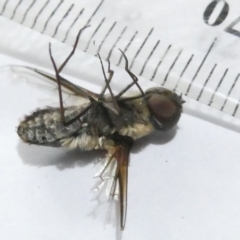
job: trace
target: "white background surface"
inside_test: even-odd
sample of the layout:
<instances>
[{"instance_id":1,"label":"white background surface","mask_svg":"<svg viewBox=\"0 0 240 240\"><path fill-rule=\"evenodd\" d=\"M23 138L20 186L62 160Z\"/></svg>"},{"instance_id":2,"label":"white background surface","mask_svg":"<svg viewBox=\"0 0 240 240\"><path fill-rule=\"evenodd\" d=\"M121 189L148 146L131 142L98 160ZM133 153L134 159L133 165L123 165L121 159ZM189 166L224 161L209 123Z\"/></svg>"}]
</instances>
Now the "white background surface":
<instances>
[{"instance_id":1,"label":"white background surface","mask_svg":"<svg viewBox=\"0 0 240 240\"><path fill-rule=\"evenodd\" d=\"M42 87L36 87L27 81L2 69L0 77L0 103L1 107L0 134L0 227L0 239L9 240L26 240L31 239L38 240L113 239L140 239L187 240L218 239L240 239L240 162L239 133L229 130L186 114L183 114L177 128L167 133L157 133L137 141L132 151L129 172L128 210L126 228L123 233L119 231L118 213L115 204L111 204L105 199L98 201L96 193L91 191L94 181L92 176L96 173L96 169L92 167L95 160L102 156L101 152L92 153L70 152L66 150L31 146L21 143L16 133L16 127L25 114L29 113L38 107L49 105L57 100L52 100L52 92ZM66 72L70 73L74 69L72 76L76 76L77 70L81 72L80 79L96 84L92 85L77 79L81 86L90 87L91 90L99 90L102 82L99 62L88 55L79 53L73 60ZM4 22L0 30L3 37L0 48L1 52L13 55L14 51L25 40L24 36L28 34L28 30L21 31L21 38L17 41L12 37L20 30L16 27L14 32L5 31L12 28ZM42 65L51 66L48 59L47 46L49 39L45 39L39 44L31 48L26 44L17 57L37 64L41 61L39 55L46 56L46 62ZM118 91L128 79L121 70L115 69L115 81L112 86ZM1 54L0 59L0 65L25 63ZM59 60L63 54L64 45L54 43L55 57ZM29 46L33 44L39 36L32 35L28 40ZM146 88L151 84L141 79L142 85ZM10 52L3 48L4 42L9 45ZM190 103L186 102L185 108L190 109Z\"/></svg>"}]
</instances>

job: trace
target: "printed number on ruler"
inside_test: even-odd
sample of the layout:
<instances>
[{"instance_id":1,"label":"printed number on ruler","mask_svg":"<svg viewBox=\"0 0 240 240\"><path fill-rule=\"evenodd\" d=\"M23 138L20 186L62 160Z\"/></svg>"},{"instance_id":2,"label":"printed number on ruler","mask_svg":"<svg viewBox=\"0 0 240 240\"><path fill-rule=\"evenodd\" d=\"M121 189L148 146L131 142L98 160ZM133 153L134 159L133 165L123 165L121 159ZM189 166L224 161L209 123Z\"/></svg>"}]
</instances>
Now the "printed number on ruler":
<instances>
[{"instance_id":1,"label":"printed number on ruler","mask_svg":"<svg viewBox=\"0 0 240 240\"><path fill-rule=\"evenodd\" d=\"M227 17L229 13L229 5L226 1L220 0L221 1L214 0L216 1L213 1L209 4L204 12L203 18L206 24L210 25L211 26L216 26L221 24ZM240 37L240 32L239 30L233 28L240 22L240 16L239 16L228 25L228 26L223 30L234 35L238 37ZM213 16L217 14L219 15L215 16Z\"/></svg>"}]
</instances>

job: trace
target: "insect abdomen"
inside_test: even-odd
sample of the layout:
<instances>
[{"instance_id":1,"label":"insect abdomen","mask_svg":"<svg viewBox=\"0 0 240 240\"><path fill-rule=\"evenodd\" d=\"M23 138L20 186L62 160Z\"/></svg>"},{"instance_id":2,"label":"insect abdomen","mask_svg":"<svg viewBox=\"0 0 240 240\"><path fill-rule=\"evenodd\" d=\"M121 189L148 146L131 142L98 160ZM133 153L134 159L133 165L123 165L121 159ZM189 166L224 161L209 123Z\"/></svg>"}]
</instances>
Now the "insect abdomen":
<instances>
[{"instance_id":1,"label":"insect abdomen","mask_svg":"<svg viewBox=\"0 0 240 240\"><path fill-rule=\"evenodd\" d=\"M58 108L46 108L48 109L39 110L35 111L32 115L26 117L19 125L17 132L21 139L26 142L29 143L40 145L52 146L57 147L62 146L61 141L75 134L82 129L82 123L78 120L75 121L68 126L64 126L61 121L60 112ZM65 117L68 121L76 116L82 111L83 107L73 107L65 109Z\"/></svg>"}]
</instances>

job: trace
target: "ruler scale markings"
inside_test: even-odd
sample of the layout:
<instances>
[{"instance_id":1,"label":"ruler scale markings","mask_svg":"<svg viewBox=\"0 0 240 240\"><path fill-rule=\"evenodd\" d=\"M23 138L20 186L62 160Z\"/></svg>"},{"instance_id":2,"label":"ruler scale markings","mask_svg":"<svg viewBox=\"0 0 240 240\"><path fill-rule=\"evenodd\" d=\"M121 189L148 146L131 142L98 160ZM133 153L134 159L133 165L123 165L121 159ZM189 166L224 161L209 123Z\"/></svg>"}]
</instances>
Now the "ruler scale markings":
<instances>
[{"instance_id":1,"label":"ruler scale markings","mask_svg":"<svg viewBox=\"0 0 240 240\"><path fill-rule=\"evenodd\" d=\"M52 37L55 38L60 32L65 24L69 25L71 22L67 21L74 8L74 4L71 3L67 5L68 10L61 11L61 17L56 17L62 9L63 5L67 1L60 0L56 3L49 0L42 2L43 6L39 4L42 1L33 0L29 0L26 5L24 0L20 0L14 1L2 0L3 3L0 15L5 13L9 19L18 19L19 24L29 23L28 19L34 8L39 12L30 18L35 20L34 21L31 28L38 28L38 26L43 27L42 32L44 35L53 25L53 32ZM200 73L204 71L212 58L208 56L213 52L215 46L218 39L215 38L210 45L200 57L201 57L196 65L194 60L194 54L184 60L183 68L180 74L174 90L178 88L185 79L182 79L188 68L189 71L190 63L194 62L194 66L193 71L187 83L185 95L187 96L196 89L196 83L199 84ZM140 64L138 62L139 57L142 56L150 41L149 37L153 38L153 33L154 28L149 28L150 32L144 34L138 47L134 49L130 65L130 69L134 68L135 63L140 67L139 75L142 76L152 64L153 57L156 53L161 41L155 38L155 46L151 45L146 53L147 57L143 58ZM106 60L110 60L111 56L115 54L115 50L121 39L128 40L131 36L129 35L126 37L128 26L122 26L121 30L116 35L114 30L119 29L117 25L117 21L112 22L101 36L102 36L100 44L98 47L97 53L104 52L104 55L107 56ZM227 111L229 108L232 112L232 116L235 116L239 111L240 99L234 95L238 82L239 84L240 73L237 73L233 82L231 82L223 90L224 99L221 100L219 107L220 111ZM171 57L171 64L168 70L164 71L162 69L166 62L171 51L172 45L169 45L158 61L157 65L152 73L151 81L158 77L158 73L162 73L166 74L161 85L166 85L168 80L170 83L170 77L180 62L179 58L183 59L182 48L177 54L174 59ZM198 91L194 93L194 98L198 101L204 97L208 87L213 80L213 75L215 76L216 69L218 64L215 63L203 82L197 87ZM227 68L217 83L217 87L215 82L209 95L210 99L207 100L207 104L210 106L216 102L219 90L223 84L229 69ZM105 1L104 0L100 0L89 9L93 10L87 14L86 21L82 22L87 25L92 22L96 14L101 12L100 9ZM64 32L65 36L63 42L65 42L69 36L68 35L71 31L73 26L77 23L84 10L83 8L76 18L75 18L70 27L66 27ZM103 28L103 23L106 22L105 16L92 34L84 51L88 50L91 43L101 27ZM123 52L127 52L138 33L138 31L136 31L126 46ZM117 66L121 63L123 57L121 54ZM48 15L44 21L44 15ZM112 43L106 46L109 41ZM48 8L48 14L45 14ZM76 17L75 13L72 17ZM52 3L50 8L49 3Z\"/></svg>"},{"instance_id":2,"label":"ruler scale markings","mask_svg":"<svg viewBox=\"0 0 240 240\"><path fill-rule=\"evenodd\" d=\"M179 77L175 87L174 90L175 92L183 75L191 62L194 56L194 54L191 55L191 56L184 67Z\"/></svg>"},{"instance_id":3,"label":"ruler scale markings","mask_svg":"<svg viewBox=\"0 0 240 240\"><path fill-rule=\"evenodd\" d=\"M167 80L169 75L176 63L180 56L182 52L182 49L181 49L174 60L167 73L162 84L164 86Z\"/></svg>"},{"instance_id":4,"label":"ruler scale markings","mask_svg":"<svg viewBox=\"0 0 240 240\"><path fill-rule=\"evenodd\" d=\"M107 38L110 34L115 26L117 22L114 22L110 29L108 31L106 35L105 35L98 48L96 55L99 53L103 45Z\"/></svg>"},{"instance_id":5,"label":"ruler scale markings","mask_svg":"<svg viewBox=\"0 0 240 240\"><path fill-rule=\"evenodd\" d=\"M45 33L44 32L46 29L49 22L59 8L63 2L65 0L61 0L56 7L52 12L45 23L44 27L41 33Z\"/></svg>"},{"instance_id":6,"label":"ruler scale markings","mask_svg":"<svg viewBox=\"0 0 240 240\"><path fill-rule=\"evenodd\" d=\"M238 110L240 103L240 98L238 102L238 103L235 108L232 114L232 115L234 118Z\"/></svg>"},{"instance_id":7,"label":"ruler scale markings","mask_svg":"<svg viewBox=\"0 0 240 240\"><path fill-rule=\"evenodd\" d=\"M206 60L209 55L209 54L211 51L213 47L216 42L217 38L216 37L210 46L202 61L197 70L195 73L195 74L192 79L189 85L185 94L187 96L191 88L193 83L198 75L198 74Z\"/></svg>"},{"instance_id":8,"label":"ruler scale markings","mask_svg":"<svg viewBox=\"0 0 240 240\"><path fill-rule=\"evenodd\" d=\"M22 2L22 0L19 0L19 1L15 8L14 8L12 16L11 15L10 20L12 20L13 19L15 15L17 10L21 4Z\"/></svg>"},{"instance_id":9,"label":"ruler scale markings","mask_svg":"<svg viewBox=\"0 0 240 240\"><path fill-rule=\"evenodd\" d=\"M232 81L225 86L224 82L229 69L220 75L218 79L214 77L216 73L217 63L213 65L212 56L217 43L217 38L210 42L204 47L205 51L200 56L195 65L196 55L193 62L194 54L186 56L186 59L182 60L183 56L182 49L170 57L172 53L172 44L167 50L165 56L162 51L156 62L155 56L159 50L161 41L155 38L150 47L147 47L154 36L153 32L154 28L148 28L136 48L130 45L136 41L138 30L132 40L127 44L132 35L127 35L128 25L120 28L116 25L118 22L111 21L106 29L106 24L105 24L103 33L100 38L100 45L98 45L98 52L107 56L106 60L110 60L114 54L122 39L126 45L125 51L131 52L127 49L131 46L133 50L131 60L130 69L139 66L139 76L145 75L149 68L154 67L150 73L154 82L159 75L163 76L160 80L162 85L166 86L170 83L172 74L175 73L176 68L180 65L182 73L178 72L179 78L174 89L180 89L182 83L187 79L182 76L186 76L190 69L190 62L192 73L187 81L183 92L187 95L192 96L198 101L204 99L209 106L217 104L219 91L224 85L223 92L224 97L220 102L219 109L226 112L230 109L233 116L239 117L240 111L239 112L240 99L235 94L239 83L240 73L232 78L236 78L233 83ZM41 1L33 0L27 1L27 5L23 0L12 1L6 0L2 0L2 14L4 14L10 19L16 19L19 23L28 24L30 20L35 19L33 26L37 30L39 25L45 35L51 30L51 34L53 38L61 34L65 41L72 36L70 32L74 31L69 26L78 12L74 15L72 10L77 8L73 3L68 3L62 12L63 6L66 1L62 0L58 0L58 2L47 0L43 1L44 6L40 5ZM91 24L98 15L102 13L100 8L106 1L100 0L90 8L83 24L86 22ZM89 49L93 41L99 33L100 27L103 31L103 23L110 19L104 19L88 41L85 51ZM199 82L200 77L210 63L213 68L208 70L202 82ZM142 55L144 51L146 53L141 62L137 62ZM81 22L77 18L73 25L76 23L75 27ZM118 65L121 63L123 56L120 54ZM168 69L164 69L166 61L168 64ZM63 25L68 27L63 29ZM121 30L116 33L116 29ZM37 13L32 15L33 11ZM39 16L36 15L39 10ZM214 83L213 80L219 81ZM71 21L67 20L71 17ZM101 17L97 23L99 24ZM158 59L161 55L162 59ZM204 96L208 96L207 100ZM82 9L80 16L84 9ZM210 85L212 86L209 90Z\"/></svg>"},{"instance_id":10,"label":"ruler scale markings","mask_svg":"<svg viewBox=\"0 0 240 240\"><path fill-rule=\"evenodd\" d=\"M207 78L204 83L198 96L196 100L197 100L198 102L201 97L204 90L206 86L214 71L217 65L216 63L211 70Z\"/></svg>"},{"instance_id":11,"label":"ruler scale markings","mask_svg":"<svg viewBox=\"0 0 240 240\"><path fill-rule=\"evenodd\" d=\"M126 46L123 51L125 53L126 53L133 41L138 33L138 31L136 31ZM117 66L119 66L122 60L123 56L122 53L119 59L119 63L118 61Z\"/></svg>"},{"instance_id":12,"label":"ruler scale markings","mask_svg":"<svg viewBox=\"0 0 240 240\"><path fill-rule=\"evenodd\" d=\"M208 104L208 106L212 106L211 105L213 101L213 99L220 86L226 75L228 71L228 68L227 68L224 73L217 86Z\"/></svg>"},{"instance_id":13,"label":"ruler scale markings","mask_svg":"<svg viewBox=\"0 0 240 240\"><path fill-rule=\"evenodd\" d=\"M153 79L154 79L161 64L165 58L170 49L172 45L169 45L165 52L164 53L162 57L158 63L156 67L150 80L153 81Z\"/></svg>"},{"instance_id":14,"label":"ruler scale markings","mask_svg":"<svg viewBox=\"0 0 240 240\"><path fill-rule=\"evenodd\" d=\"M132 60L132 61L129 68L131 70L137 57L147 41L152 33L154 29L153 27L148 34L139 48L136 53Z\"/></svg>"},{"instance_id":15,"label":"ruler scale markings","mask_svg":"<svg viewBox=\"0 0 240 240\"><path fill-rule=\"evenodd\" d=\"M62 42L66 42L66 40L68 37L70 31L73 27L77 21L84 11L84 8L82 9L81 10L74 20L73 21L72 23L66 32L65 36Z\"/></svg>"},{"instance_id":16,"label":"ruler scale markings","mask_svg":"<svg viewBox=\"0 0 240 240\"><path fill-rule=\"evenodd\" d=\"M34 5L36 2L36 0L33 0L32 2L27 9L24 14L21 22L19 23L23 24L25 20L28 13Z\"/></svg>"},{"instance_id":17,"label":"ruler scale markings","mask_svg":"<svg viewBox=\"0 0 240 240\"><path fill-rule=\"evenodd\" d=\"M74 6L74 4L72 4L64 15L59 22L55 29L55 31L52 37L53 39L55 37L61 24L62 24L63 20L67 19L66 18L69 14L73 8Z\"/></svg>"},{"instance_id":18,"label":"ruler scale markings","mask_svg":"<svg viewBox=\"0 0 240 240\"><path fill-rule=\"evenodd\" d=\"M50 0L47 0L38 13L35 18L31 27L33 29L35 26L39 17L48 4L49 4Z\"/></svg>"},{"instance_id":19,"label":"ruler scale markings","mask_svg":"<svg viewBox=\"0 0 240 240\"><path fill-rule=\"evenodd\" d=\"M89 24L94 16L95 16L97 12L100 8L104 1L105 0L101 0L103 1L100 1L99 5L98 5L88 20L85 25L85 26Z\"/></svg>"},{"instance_id":20,"label":"ruler scale markings","mask_svg":"<svg viewBox=\"0 0 240 240\"><path fill-rule=\"evenodd\" d=\"M160 41L159 39L153 48L145 61L143 66L139 74L141 77L143 73L148 62L152 56L153 54L160 42Z\"/></svg>"},{"instance_id":21,"label":"ruler scale markings","mask_svg":"<svg viewBox=\"0 0 240 240\"><path fill-rule=\"evenodd\" d=\"M238 74L233 83L231 87L228 92L227 97L226 97L224 102L220 110L223 111L224 108L227 102L228 98L232 91L236 83L237 82L240 75L240 74Z\"/></svg>"},{"instance_id":22,"label":"ruler scale markings","mask_svg":"<svg viewBox=\"0 0 240 240\"><path fill-rule=\"evenodd\" d=\"M126 30L127 28L127 27L126 25L114 43L110 50L107 59L106 57L106 62L108 59L109 61L113 50L119 41Z\"/></svg>"},{"instance_id":23,"label":"ruler scale markings","mask_svg":"<svg viewBox=\"0 0 240 240\"><path fill-rule=\"evenodd\" d=\"M84 51L85 53L87 51L91 42L91 41L98 31L102 25L105 20L105 16L101 21L100 23L94 31L87 43L87 45Z\"/></svg>"},{"instance_id":24,"label":"ruler scale markings","mask_svg":"<svg viewBox=\"0 0 240 240\"><path fill-rule=\"evenodd\" d=\"M9 1L10 0L6 0L3 6L1 13L2 16L5 11L7 5Z\"/></svg>"}]
</instances>

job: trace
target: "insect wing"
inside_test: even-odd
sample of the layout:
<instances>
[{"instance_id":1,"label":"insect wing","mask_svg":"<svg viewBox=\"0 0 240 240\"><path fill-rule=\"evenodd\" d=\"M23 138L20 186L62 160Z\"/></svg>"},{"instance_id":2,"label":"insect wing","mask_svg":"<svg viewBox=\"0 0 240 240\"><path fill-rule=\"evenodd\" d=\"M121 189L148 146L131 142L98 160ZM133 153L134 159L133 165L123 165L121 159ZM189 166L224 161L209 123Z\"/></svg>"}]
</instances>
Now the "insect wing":
<instances>
[{"instance_id":1,"label":"insect wing","mask_svg":"<svg viewBox=\"0 0 240 240\"><path fill-rule=\"evenodd\" d=\"M28 82L33 83L38 86L42 86L42 88L47 88L51 90L54 90L57 94L57 81L54 75L51 74L45 71L41 70L40 69L26 66L15 65L6 66L20 78L28 79L27 80ZM88 100L89 98L90 97L97 100L99 96L98 94L72 83L65 78L61 76L61 79L62 93L66 94L71 97L76 99L80 97ZM44 82L46 82L40 84L39 81Z\"/></svg>"},{"instance_id":2,"label":"insect wing","mask_svg":"<svg viewBox=\"0 0 240 240\"><path fill-rule=\"evenodd\" d=\"M133 141L130 137L120 137L122 138L120 142L116 143L115 147L113 152L107 154L105 158L100 161L104 165L100 170L94 177L100 179L93 189L96 191L102 190L105 186L106 191L106 195L110 198L112 198L119 201L120 207L120 224L121 230L124 230L125 225L126 221L127 207L127 196L128 176L128 172L129 156Z\"/></svg>"}]
</instances>

